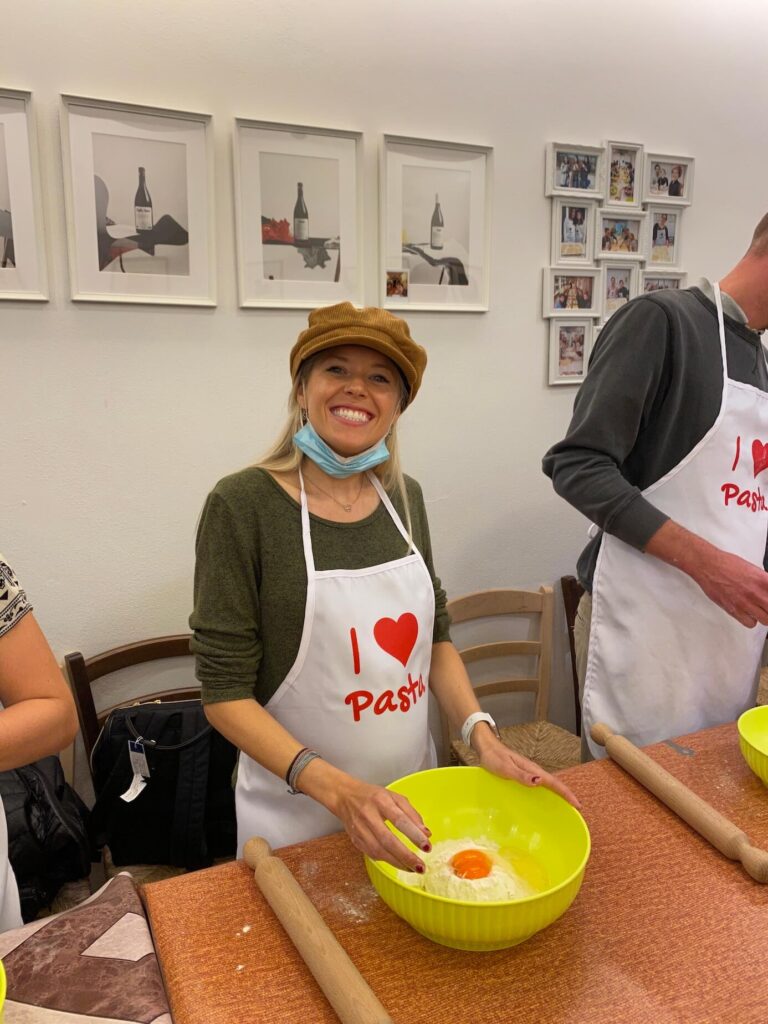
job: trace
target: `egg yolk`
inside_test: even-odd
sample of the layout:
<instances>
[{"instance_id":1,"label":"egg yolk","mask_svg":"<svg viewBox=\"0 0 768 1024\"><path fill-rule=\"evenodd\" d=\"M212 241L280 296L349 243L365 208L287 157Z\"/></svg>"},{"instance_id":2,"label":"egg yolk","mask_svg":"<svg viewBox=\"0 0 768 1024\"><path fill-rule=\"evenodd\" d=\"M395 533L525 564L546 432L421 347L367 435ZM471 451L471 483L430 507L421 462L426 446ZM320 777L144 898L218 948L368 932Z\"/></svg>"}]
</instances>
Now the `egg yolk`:
<instances>
[{"instance_id":1,"label":"egg yolk","mask_svg":"<svg viewBox=\"0 0 768 1024\"><path fill-rule=\"evenodd\" d=\"M455 875L465 879L477 879L487 877L492 869L492 861L485 853L477 849L468 849L456 853L451 859L449 863Z\"/></svg>"}]
</instances>

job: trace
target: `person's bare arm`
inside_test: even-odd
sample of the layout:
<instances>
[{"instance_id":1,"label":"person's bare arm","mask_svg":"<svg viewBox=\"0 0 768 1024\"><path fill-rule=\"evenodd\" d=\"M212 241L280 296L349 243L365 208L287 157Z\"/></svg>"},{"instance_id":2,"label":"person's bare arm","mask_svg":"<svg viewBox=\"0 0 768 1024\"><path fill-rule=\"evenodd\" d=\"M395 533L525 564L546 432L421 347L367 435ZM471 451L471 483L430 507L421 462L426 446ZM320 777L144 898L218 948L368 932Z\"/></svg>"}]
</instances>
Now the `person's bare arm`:
<instances>
[{"instance_id":1,"label":"person's bare arm","mask_svg":"<svg viewBox=\"0 0 768 1024\"><path fill-rule=\"evenodd\" d=\"M724 551L669 519L663 524L646 545L645 552L679 569L696 582L709 599L748 628L754 627L758 622L768 626L768 575L762 566L757 566L736 555Z\"/></svg>"},{"instance_id":2,"label":"person's bare arm","mask_svg":"<svg viewBox=\"0 0 768 1024\"><path fill-rule=\"evenodd\" d=\"M42 757L59 752L73 740L78 728L76 711L71 693L52 652L32 612L27 612L0 640L0 701L3 705L0 715L0 772L28 764Z\"/></svg>"}]
</instances>

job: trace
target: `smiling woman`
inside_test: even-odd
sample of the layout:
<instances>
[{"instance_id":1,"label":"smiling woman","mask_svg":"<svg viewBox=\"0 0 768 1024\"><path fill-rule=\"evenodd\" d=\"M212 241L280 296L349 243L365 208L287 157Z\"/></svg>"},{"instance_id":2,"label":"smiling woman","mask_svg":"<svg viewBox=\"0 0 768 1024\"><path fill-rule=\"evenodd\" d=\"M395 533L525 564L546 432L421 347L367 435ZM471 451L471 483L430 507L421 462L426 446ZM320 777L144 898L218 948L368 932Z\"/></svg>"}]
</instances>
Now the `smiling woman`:
<instances>
[{"instance_id":1,"label":"smiling woman","mask_svg":"<svg viewBox=\"0 0 768 1024\"><path fill-rule=\"evenodd\" d=\"M432 691L456 729L476 723L479 708L460 658L450 641L445 594L434 571L424 503L418 483L402 475L397 451L396 422L419 391L427 352L411 338L407 323L385 310L341 304L312 312L289 357L292 377L288 420L274 447L259 464L221 480L206 502L198 534L192 645L209 721L240 749L236 793L239 851L250 837L260 834L274 849L346 828L354 844L370 856L421 874L425 864L385 826L389 820L423 852L430 851L430 830L405 797L383 788L394 779L435 765L435 752L428 726L428 692ZM503 746L486 720L475 726L471 739L486 769L531 784L543 782L568 797L568 790L537 767Z\"/></svg>"}]
</instances>

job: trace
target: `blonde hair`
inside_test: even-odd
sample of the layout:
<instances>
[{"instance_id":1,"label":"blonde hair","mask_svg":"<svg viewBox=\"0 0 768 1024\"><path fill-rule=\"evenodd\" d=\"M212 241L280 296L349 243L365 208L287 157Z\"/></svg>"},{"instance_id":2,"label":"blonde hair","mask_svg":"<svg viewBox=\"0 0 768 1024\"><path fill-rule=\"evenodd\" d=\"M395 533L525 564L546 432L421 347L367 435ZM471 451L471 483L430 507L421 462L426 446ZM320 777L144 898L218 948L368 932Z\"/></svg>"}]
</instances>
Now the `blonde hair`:
<instances>
[{"instance_id":1,"label":"blonde hair","mask_svg":"<svg viewBox=\"0 0 768 1024\"><path fill-rule=\"evenodd\" d=\"M298 392L305 386L318 353L301 364L288 398L288 416L283 428L272 446L254 465L258 468L277 473L288 473L297 471L304 457L293 441L294 434L303 426L302 412L298 399ZM397 434L397 421L391 427L386 439L386 445L390 454L389 459L372 469L385 489L390 494L396 491L401 499L405 515L405 523L410 545L412 538L412 524L409 504L405 482L400 462ZM407 385L398 371L397 379L401 389L401 411L408 403Z\"/></svg>"}]
</instances>

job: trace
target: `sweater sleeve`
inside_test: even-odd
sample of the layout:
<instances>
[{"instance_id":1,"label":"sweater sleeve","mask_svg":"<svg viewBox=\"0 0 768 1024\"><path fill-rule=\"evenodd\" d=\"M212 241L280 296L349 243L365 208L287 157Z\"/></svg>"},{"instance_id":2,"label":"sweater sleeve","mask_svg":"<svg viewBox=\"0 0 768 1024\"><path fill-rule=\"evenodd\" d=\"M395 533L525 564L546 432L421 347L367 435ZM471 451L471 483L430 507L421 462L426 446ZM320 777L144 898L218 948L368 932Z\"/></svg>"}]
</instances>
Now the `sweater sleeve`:
<instances>
[{"instance_id":1,"label":"sweater sleeve","mask_svg":"<svg viewBox=\"0 0 768 1024\"><path fill-rule=\"evenodd\" d=\"M203 703L237 700L252 697L262 654L258 584L258 538L231 510L225 498L215 488L206 501L197 533L194 587L194 607L189 621L194 634L190 646L196 660L196 675L201 684Z\"/></svg>"},{"instance_id":2,"label":"sweater sleeve","mask_svg":"<svg viewBox=\"0 0 768 1024\"><path fill-rule=\"evenodd\" d=\"M619 309L602 330L589 365L589 371L577 395L572 419L565 438L549 450L543 460L543 470L552 480L557 493L606 532L641 550L668 518L641 495L641 490L627 479L623 468L656 404L663 400L670 329L664 310L657 304L639 299Z\"/></svg>"},{"instance_id":3,"label":"sweater sleeve","mask_svg":"<svg viewBox=\"0 0 768 1024\"><path fill-rule=\"evenodd\" d=\"M426 564L432 580L435 596L435 615L433 633L433 643L450 641L450 618L446 608L447 597L440 580L435 573L429 528L425 504L420 485L413 478L406 477L409 504L411 511L414 541Z\"/></svg>"}]
</instances>

